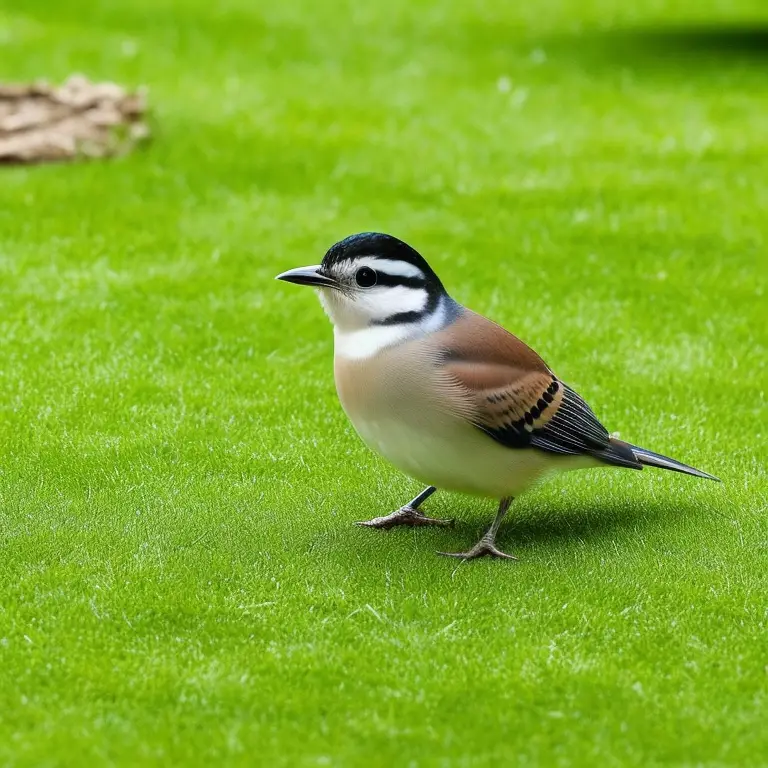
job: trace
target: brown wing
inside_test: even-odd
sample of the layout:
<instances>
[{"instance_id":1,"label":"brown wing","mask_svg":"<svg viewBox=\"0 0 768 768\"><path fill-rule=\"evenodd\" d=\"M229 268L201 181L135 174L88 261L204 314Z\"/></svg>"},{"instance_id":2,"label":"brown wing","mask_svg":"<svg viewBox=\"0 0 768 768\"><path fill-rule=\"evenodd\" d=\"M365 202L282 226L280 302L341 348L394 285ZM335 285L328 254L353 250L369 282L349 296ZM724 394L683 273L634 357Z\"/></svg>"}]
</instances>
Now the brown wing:
<instances>
[{"instance_id":1,"label":"brown wing","mask_svg":"<svg viewBox=\"0 0 768 768\"><path fill-rule=\"evenodd\" d=\"M533 448L558 454L589 455L607 463L641 468L632 451L612 442L607 431L581 397L556 377L539 355L515 336L480 315L467 311L443 332L441 342L447 350L443 360L444 369L451 379L464 389L473 406L473 420L476 426L498 442L510 448Z\"/></svg>"}]
</instances>

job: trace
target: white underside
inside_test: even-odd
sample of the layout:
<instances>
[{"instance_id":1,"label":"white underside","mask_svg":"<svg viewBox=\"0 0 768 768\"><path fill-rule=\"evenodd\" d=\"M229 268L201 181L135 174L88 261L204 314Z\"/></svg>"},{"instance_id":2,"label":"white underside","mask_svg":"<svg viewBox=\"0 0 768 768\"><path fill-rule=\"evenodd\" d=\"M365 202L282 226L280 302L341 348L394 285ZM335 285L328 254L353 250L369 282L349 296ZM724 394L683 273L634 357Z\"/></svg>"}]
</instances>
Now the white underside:
<instances>
[{"instance_id":1,"label":"white underside","mask_svg":"<svg viewBox=\"0 0 768 768\"><path fill-rule=\"evenodd\" d=\"M458 420L432 421L429 426L398 419L356 420L355 427L366 444L373 450L382 455L403 472L425 483L443 489L496 498L518 495L552 473L596 466L597 462L587 457L550 454L530 448L513 449L502 446L473 426Z\"/></svg>"}]
</instances>

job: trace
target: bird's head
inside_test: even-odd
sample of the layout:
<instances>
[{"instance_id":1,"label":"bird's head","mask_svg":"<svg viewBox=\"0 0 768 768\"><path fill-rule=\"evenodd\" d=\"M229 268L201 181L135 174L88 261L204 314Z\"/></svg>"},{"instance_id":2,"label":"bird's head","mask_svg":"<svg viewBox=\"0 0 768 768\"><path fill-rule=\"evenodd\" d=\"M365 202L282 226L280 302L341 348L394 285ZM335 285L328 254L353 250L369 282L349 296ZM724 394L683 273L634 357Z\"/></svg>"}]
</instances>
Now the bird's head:
<instances>
[{"instance_id":1,"label":"bird's head","mask_svg":"<svg viewBox=\"0 0 768 768\"><path fill-rule=\"evenodd\" d=\"M326 311L338 332L351 333L376 326L418 326L429 321L436 313L445 311L444 300L449 300L440 280L421 255L414 249L402 241L389 235L377 233L362 233L347 237L330 248L319 265L294 269L278 275L276 279L315 287Z\"/></svg>"}]
</instances>

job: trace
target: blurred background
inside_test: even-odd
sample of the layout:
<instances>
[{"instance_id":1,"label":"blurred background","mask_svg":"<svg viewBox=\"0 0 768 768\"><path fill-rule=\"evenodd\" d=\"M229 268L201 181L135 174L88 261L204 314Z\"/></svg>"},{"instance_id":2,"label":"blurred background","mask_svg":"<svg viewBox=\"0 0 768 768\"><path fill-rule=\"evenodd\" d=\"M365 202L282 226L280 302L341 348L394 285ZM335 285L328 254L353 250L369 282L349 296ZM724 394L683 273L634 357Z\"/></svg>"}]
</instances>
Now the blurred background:
<instances>
[{"instance_id":1,"label":"blurred background","mask_svg":"<svg viewBox=\"0 0 768 768\"><path fill-rule=\"evenodd\" d=\"M355 764L374 745L381 760L478 764L512 760L564 765L580 753L587 764L668 761L747 765L761 749L758 585L764 584L766 477L766 275L768 6L742 0L491 0L264 2L249 0L4 0L0 8L0 82L63 81L71 74L148 89L150 141L123 158L0 169L0 531L4 545L0 619L6 755L41 765L59 750L116 760L263 755L275 764L316 765L333 753ZM510 534L531 564L524 578L464 570L455 580L428 557L472 539L466 528L450 540L364 537L348 523L400 505L412 486L361 447L337 406L331 375L331 333L313 296L273 282L278 271L319 261L333 241L369 229L391 232L422 251L456 299L494 318L531 343L620 435L724 477L724 495L668 477L585 474L522 501ZM446 499L439 515L484 521L480 503ZM641 593L663 605L628 624L623 611ZM561 633L608 626L589 649ZM514 653L542 659L535 675ZM372 667L354 644L380 653ZM515 647L495 648L516 626ZM477 712L483 728L466 723L466 712ZM404 646L414 667L398 667ZM386 624L387 605L402 624ZM556 617L541 601L551 592Z\"/></svg>"}]
</instances>

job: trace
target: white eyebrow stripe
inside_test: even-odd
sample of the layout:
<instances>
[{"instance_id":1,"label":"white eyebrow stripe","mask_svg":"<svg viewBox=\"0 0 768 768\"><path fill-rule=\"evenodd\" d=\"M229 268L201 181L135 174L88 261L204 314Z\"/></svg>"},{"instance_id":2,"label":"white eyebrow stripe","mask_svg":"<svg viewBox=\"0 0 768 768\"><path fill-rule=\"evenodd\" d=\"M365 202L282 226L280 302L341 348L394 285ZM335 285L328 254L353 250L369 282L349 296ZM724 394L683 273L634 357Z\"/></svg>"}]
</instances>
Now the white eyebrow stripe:
<instances>
[{"instance_id":1,"label":"white eyebrow stripe","mask_svg":"<svg viewBox=\"0 0 768 768\"><path fill-rule=\"evenodd\" d=\"M373 256L364 256L355 260L357 267L369 267L389 275L425 279L423 271L414 265L408 262L400 260L378 258Z\"/></svg>"}]
</instances>

